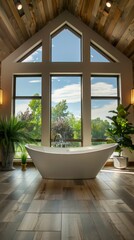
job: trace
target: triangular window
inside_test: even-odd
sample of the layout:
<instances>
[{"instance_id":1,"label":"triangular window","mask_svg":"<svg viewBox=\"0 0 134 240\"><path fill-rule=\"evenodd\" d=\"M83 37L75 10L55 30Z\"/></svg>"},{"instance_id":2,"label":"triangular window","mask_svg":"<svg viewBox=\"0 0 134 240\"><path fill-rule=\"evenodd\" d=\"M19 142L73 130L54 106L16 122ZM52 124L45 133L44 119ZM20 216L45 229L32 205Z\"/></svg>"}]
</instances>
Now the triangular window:
<instances>
[{"instance_id":1,"label":"triangular window","mask_svg":"<svg viewBox=\"0 0 134 240\"><path fill-rule=\"evenodd\" d=\"M29 53L22 58L20 58L22 59L18 61L21 62L42 62L42 46L38 46L35 50L35 47L34 50L30 51L30 53Z\"/></svg>"},{"instance_id":2,"label":"triangular window","mask_svg":"<svg viewBox=\"0 0 134 240\"><path fill-rule=\"evenodd\" d=\"M93 62L110 62L113 60L109 58L111 57L109 57L98 48L96 46L92 45L90 47L90 61Z\"/></svg>"},{"instance_id":3,"label":"triangular window","mask_svg":"<svg viewBox=\"0 0 134 240\"><path fill-rule=\"evenodd\" d=\"M52 62L81 62L81 35L76 32L72 29L66 25L65 26L52 35L51 47L51 51L52 55L51 56Z\"/></svg>"}]
</instances>

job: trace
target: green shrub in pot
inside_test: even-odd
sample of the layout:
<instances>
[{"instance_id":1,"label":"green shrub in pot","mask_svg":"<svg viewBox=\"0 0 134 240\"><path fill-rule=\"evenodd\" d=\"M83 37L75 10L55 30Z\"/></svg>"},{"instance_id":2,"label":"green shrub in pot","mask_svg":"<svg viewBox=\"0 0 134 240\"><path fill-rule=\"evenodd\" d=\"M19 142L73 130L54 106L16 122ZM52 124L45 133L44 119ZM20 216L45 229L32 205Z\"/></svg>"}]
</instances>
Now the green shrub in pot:
<instances>
[{"instance_id":1,"label":"green shrub in pot","mask_svg":"<svg viewBox=\"0 0 134 240\"><path fill-rule=\"evenodd\" d=\"M27 127L27 123L28 122L19 120L17 117L12 117L8 118L1 118L0 121L0 147L2 158L2 170L13 170L13 161L15 153L15 151L18 146L21 148L21 145L33 141L33 139L30 132L28 131Z\"/></svg>"},{"instance_id":2,"label":"green shrub in pot","mask_svg":"<svg viewBox=\"0 0 134 240\"><path fill-rule=\"evenodd\" d=\"M123 149L127 148L128 149L131 151L133 151L134 149L134 145L132 141L132 136L134 133L134 126L128 121L129 109L131 105L131 104L126 107L124 107L121 103L116 109L116 111L113 110L109 112L113 113L113 114L112 118L111 116L106 117L109 118L111 121L111 125L107 130L106 134L110 142L116 142L118 145L116 149L116 152L118 152L118 156L121 157Z\"/></svg>"}]
</instances>

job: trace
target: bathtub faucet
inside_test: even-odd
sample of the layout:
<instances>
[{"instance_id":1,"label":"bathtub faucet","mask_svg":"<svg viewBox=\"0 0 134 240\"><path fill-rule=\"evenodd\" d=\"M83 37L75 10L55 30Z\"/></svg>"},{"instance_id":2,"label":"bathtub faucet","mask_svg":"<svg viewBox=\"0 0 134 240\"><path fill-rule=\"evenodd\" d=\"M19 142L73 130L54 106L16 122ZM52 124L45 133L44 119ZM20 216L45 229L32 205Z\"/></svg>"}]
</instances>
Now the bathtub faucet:
<instances>
[{"instance_id":1,"label":"bathtub faucet","mask_svg":"<svg viewBox=\"0 0 134 240\"><path fill-rule=\"evenodd\" d=\"M62 147L63 145L63 138L61 134L59 133L57 133L54 138L55 145L54 143L55 147Z\"/></svg>"}]
</instances>

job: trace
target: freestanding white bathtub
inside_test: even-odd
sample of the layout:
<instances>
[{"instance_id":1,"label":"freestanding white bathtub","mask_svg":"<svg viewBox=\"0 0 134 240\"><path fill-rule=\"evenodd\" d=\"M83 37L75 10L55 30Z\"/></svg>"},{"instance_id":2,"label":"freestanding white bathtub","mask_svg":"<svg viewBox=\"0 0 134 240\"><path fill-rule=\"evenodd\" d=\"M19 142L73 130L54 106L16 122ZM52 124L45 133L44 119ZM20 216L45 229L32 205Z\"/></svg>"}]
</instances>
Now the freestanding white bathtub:
<instances>
[{"instance_id":1,"label":"freestanding white bathtub","mask_svg":"<svg viewBox=\"0 0 134 240\"><path fill-rule=\"evenodd\" d=\"M35 166L39 171L43 178L60 179L82 179L95 178L98 173L101 169L107 160L111 155L115 149L117 145L117 144L112 143L114 144L102 144L94 146L83 147L73 148L59 148L40 146L29 144L26 145L26 148L35 165Z\"/></svg>"}]
</instances>

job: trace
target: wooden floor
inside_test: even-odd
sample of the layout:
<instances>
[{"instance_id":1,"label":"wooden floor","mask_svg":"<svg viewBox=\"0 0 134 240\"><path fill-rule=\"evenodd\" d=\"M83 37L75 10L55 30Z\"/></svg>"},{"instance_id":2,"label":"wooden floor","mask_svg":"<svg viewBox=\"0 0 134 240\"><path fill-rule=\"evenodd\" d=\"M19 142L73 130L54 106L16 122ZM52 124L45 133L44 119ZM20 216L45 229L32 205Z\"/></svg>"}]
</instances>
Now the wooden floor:
<instances>
[{"instance_id":1,"label":"wooden floor","mask_svg":"<svg viewBox=\"0 0 134 240\"><path fill-rule=\"evenodd\" d=\"M21 171L20 167L17 167L16 170L8 172L0 172L0 240L7 240L81 240L117 240L119 239L134 240L134 169L123 171L118 171L107 167L99 173L96 179L84 180L43 180L35 168L29 167L25 173Z\"/></svg>"}]
</instances>

